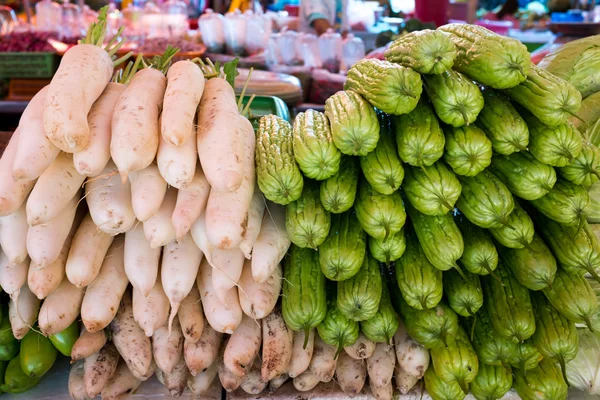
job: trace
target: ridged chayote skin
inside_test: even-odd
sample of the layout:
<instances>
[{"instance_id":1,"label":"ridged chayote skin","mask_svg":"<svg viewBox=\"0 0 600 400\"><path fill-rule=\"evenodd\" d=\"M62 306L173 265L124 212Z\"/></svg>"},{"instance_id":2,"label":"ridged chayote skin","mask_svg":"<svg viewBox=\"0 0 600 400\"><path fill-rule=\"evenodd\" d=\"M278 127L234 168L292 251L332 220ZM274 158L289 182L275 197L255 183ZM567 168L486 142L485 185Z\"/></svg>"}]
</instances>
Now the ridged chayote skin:
<instances>
[{"instance_id":1,"label":"ridged chayote skin","mask_svg":"<svg viewBox=\"0 0 600 400\"><path fill-rule=\"evenodd\" d=\"M289 204L286 209L286 228L292 243L299 247L308 247L315 250L324 242L330 230L331 218L330 213L324 209L319 200L319 185L314 181L307 180L301 195L299 199Z\"/></svg>"},{"instance_id":2,"label":"ridged chayote skin","mask_svg":"<svg viewBox=\"0 0 600 400\"><path fill-rule=\"evenodd\" d=\"M446 136L444 159L457 175L473 176L482 171L490 165L492 157L492 146L490 141L482 130L475 125L458 127L448 127L444 129Z\"/></svg>"},{"instance_id":3,"label":"ridged chayote skin","mask_svg":"<svg viewBox=\"0 0 600 400\"><path fill-rule=\"evenodd\" d=\"M438 74L452 68L456 55L456 47L448 35L440 31L427 29L424 30L412 32L402 36L394 41L385 53L386 60L403 65L416 71L422 74Z\"/></svg>"}]
</instances>

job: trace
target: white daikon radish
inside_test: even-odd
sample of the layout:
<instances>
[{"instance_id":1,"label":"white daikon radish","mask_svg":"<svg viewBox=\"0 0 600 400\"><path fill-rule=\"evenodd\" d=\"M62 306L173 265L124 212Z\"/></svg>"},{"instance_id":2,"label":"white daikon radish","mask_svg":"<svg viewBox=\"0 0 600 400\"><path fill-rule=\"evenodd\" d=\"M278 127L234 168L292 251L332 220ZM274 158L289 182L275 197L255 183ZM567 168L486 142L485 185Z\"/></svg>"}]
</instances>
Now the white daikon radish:
<instances>
[{"instance_id":1,"label":"white daikon radish","mask_svg":"<svg viewBox=\"0 0 600 400\"><path fill-rule=\"evenodd\" d=\"M15 265L11 264L9 260L1 249L0 251L0 285L4 291L12 297L18 297L19 291L23 285L27 282L27 278L30 260L26 259L19 264Z\"/></svg>"},{"instance_id":2,"label":"white daikon radish","mask_svg":"<svg viewBox=\"0 0 600 400\"><path fill-rule=\"evenodd\" d=\"M85 185L85 194L90 214L94 222L100 230L111 235L115 235L126 232L132 227L135 222L135 217L132 206L131 199L131 188L129 182L122 184L118 177L115 164L111 161L109 161L99 177L88 179Z\"/></svg>"},{"instance_id":3,"label":"white daikon radish","mask_svg":"<svg viewBox=\"0 0 600 400\"><path fill-rule=\"evenodd\" d=\"M384 385L377 385L373 383L369 382L369 386L371 390L372 395L378 400L392 400L393 396L393 386L391 381Z\"/></svg>"},{"instance_id":4,"label":"white daikon radish","mask_svg":"<svg viewBox=\"0 0 600 400\"><path fill-rule=\"evenodd\" d=\"M167 85L164 96L161 128L162 138L166 141L175 146L180 146L190 140L195 142L195 132L194 122L198 107L204 90L205 80L203 73L197 64L189 60L183 60L175 63L170 67L167 73Z\"/></svg>"},{"instance_id":5,"label":"white daikon radish","mask_svg":"<svg viewBox=\"0 0 600 400\"><path fill-rule=\"evenodd\" d=\"M125 399L137 389L141 383L141 380L136 377L130 370L126 362L122 360L119 363L116 371L102 391L101 396L102 400L120 400Z\"/></svg>"},{"instance_id":6,"label":"white daikon radish","mask_svg":"<svg viewBox=\"0 0 600 400\"><path fill-rule=\"evenodd\" d=\"M202 253L193 240L190 234L187 234L181 243L174 240L164 247L161 268L161 280L164 292L169 300L171 307L169 322L169 331L181 303L189 293L194 286L200 263L202 259ZM166 372L163 368L159 368Z\"/></svg>"},{"instance_id":7,"label":"white daikon radish","mask_svg":"<svg viewBox=\"0 0 600 400\"><path fill-rule=\"evenodd\" d=\"M337 382L340 386L345 394L352 398L361 392L365 383L367 375L367 369L365 360L354 359L344 352L341 352L338 357L336 369Z\"/></svg>"},{"instance_id":8,"label":"white daikon radish","mask_svg":"<svg viewBox=\"0 0 600 400\"><path fill-rule=\"evenodd\" d=\"M211 366L195 375L190 375L188 378L188 386L192 392L196 395L201 395L207 392L210 388L217 375L218 367L217 363L215 361Z\"/></svg>"},{"instance_id":9,"label":"white daikon radish","mask_svg":"<svg viewBox=\"0 0 600 400\"><path fill-rule=\"evenodd\" d=\"M395 387L399 390L401 394L407 394L416 384L420 378L417 376L412 375L408 373L403 369L399 365L395 372Z\"/></svg>"},{"instance_id":10,"label":"white daikon radish","mask_svg":"<svg viewBox=\"0 0 600 400\"><path fill-rule=\"evenodd\" d=\"M43 123L43 115L46 97L49 87L45 85L31 100L23 112L19 122L19 127L27 134L20 137L16 154L12 168L12 176L15 181L31 181L38 178L54 160L58 155L60 150L47 138Z\"/></svg>"},{"instance_id":11,"label":"white daikon radish","mask_svg":"<svg viewBox=\"0 0 600 400\"><path fill-rule=\"evenodd\" d=\"M289 379L289 375L286 373L284 373L279 376L269 381L269 390L272 392L276 391L280 387ZM255 360L256 364L257 360Z\"/></svg>"},{"instance_id":12,"label":"white daikon radish","mask_svg":"<svg viewBox=\"0 0 600 400\"><path fill-rule=\"evenodd\" d=\"M73 154L73 163L77 171L82 175L89 177L93 177L100 174L108 162L110 158L111 122L114 108L119 97L126 87L124 84L117 82L110 82L105 88L101 95L94 103L87 117L90 131L88 144L80 151Z\"/></svg>"},{"instance_id":13,"label":"white daikon radish","mask_svg":"<svg viewBox=\"0 0 600 400\"><path fill-rule=\"evenodd\" d=\"M30 194L26 204L27 220L29 224L34 226L47 223L58 217L59 214L69 205L71 199L78 194L81 187L84 181L85 177L77 172L73 164L72 154L64 153L60 153L56 158L52 164L44 171L37 181Z\"/></svg>"},{"instance_id":14,"label":"white daikon radish","mask_svg":"<svg viewBox=\"0 0 600 400\"><path fill-rule=\"evenodd\" d=\"M315 330L311 329L307 338L304 331L299 331L293 332L293 345L291 358L287 369L288 371L288 375L293 378L305 372L308 368L313 355Z\"/></svg>"},{"instance_id":15,"label":"white daikon radish","mask_svg":"<svg viewBox=\"0 0 600 400\"><path fill-rule=\"evenodd\" d=\"M200 340L196 342L192 342L185 338L184 347L184 357L191 374L194 376L204 371L216 362L219 352L221 346L222 334L216 331L209 326L206 326L203 331Z\"/></svg>"},{"instance_id":16,"label":"white daikon radish","mask_svg":"<svg viewBox=\"0 0 600 400\"><path fill-rule=\"evenodd\" d=\"M240 386L243 391L251 395L257 395L261 393L266 387L268 383L261 380L261 364L259 360L254 360L252 367L248 372L243 378Z\"/></svg>"},{"instance_id":17,"label":"white daikon radish","mask_svg":"<svg viewBox=\"0 0 600 400\"><path fill-rule=\"evenodd\" d=\"M198 218L194 223L191 228L191 233L195 243L200 248L204 255L204 257L210 265L212 262L212 255L215 248L209 243L206 235L205 218L205 214L203 211Z\"/></svg>"},{"instance_id":18,"label":"white daikon radish","mask_svg":"<svg viewBox=\"0 0 600 400\"><path fill-rule=\"evenodd\" d=\"M164 292L161 281L157 280L154 286L150 292L145 298L139 290L133 287L133 309L134 317L139 326L144 330L146 336L151 337L157 329L167 324L169 311L169 301Z\"/></svg>"},{"instance_id":19,"label":"white daikon radish","mask_svg":"<svg viewBox=\"0 0 600 400\"><path fill-rule=\"evenodd\" d=\"M244 316L241 323L232 334L227 344L224 354L224 364L233 374L243 377L249 365L251 365L258 354L262 343L262 338L261 323L245 315Z\"/></svg>"},{"instance_id":20,"label":"white daikon radish","mask_svg":"<svg viewBox=\"0 0 600 400\"><path fill-rule=\"evenodd\" d=\"M288 366L292 355L293 339L293 332L286 325L282 315L281 307L279 306L274 309L272 313L265 317L262 321L263 344L262 353L262 362L261 377L263 381L268 381L286 372Z\"/></svg>"},{"instance_id":21,"label":"white daikon radish","mask_svg":"<svg viewBox=\"0 0 600 400\"><path fill-rule=\"evenodd\" d=\"M240 248L247 259L251 258L253 248L259 233L263 219L265 206L265 200L257 185L255 187L254 192L248 213L248 222L244 238L240 244Z\"/></svg>"},{"instance_id":22,"label":"white daikon radish","mask_svg":"<svg viewBox=\"0 0 600 400\"><path fill-rule=\"evenodd\" d=\"M315 334L314 348L313 353L309 367L306 371L314 373L321 382L330 382L336 371L337 360L335 357L337 351L336 347L328 344L323 341L318 334Z\"/></svg>"},{"instance_id":23,"label":"white daikon radish","mask_svg":"<svg viewBox=\"0 0 600 400\"><path fill-rule=\"evenodd\" d=\"M272 274L264 283L258 283L253 279L252 274L251 264L250 260L246 260L243 269L239 282L238 292L241 306L245 314L256 319L261 319L268 315L272 311L276 304L281 291L282 277L282 270L280 265L277 265Z\"/></svg>"},{"instance_id":24,"label":"white daikon radish","mask_svg":"<svg viewBox=\"0 0 600 400\"><path fill-rule=\"evenodd\" d=\"M13 334L14 337L19 340L25 336L33 326L38 316L40 308L40 300L33 294L26 283L20 290L18 298L11 298L9 305L9 318Z\"/></svg>"},{"instance_id":25,"label":"white daikon radish","mask_svg":"<svg viewBox=\"0 0 600 400\"><path fill-rule=\"evenodd\" d=\"M164 326L155 331L152 337L153 356L158 368L165 373L171 373L175 367L183 357L183 351L184 339L179 322L176 318L173 324L170 333L166 326Z\"/></svg>"},{"instance_id":26,"label":"white daikon radish","mask_svg":"<svg viewBox=\"0 0 600 400\"><path fill-rule=\"evenodd\" d=\"M311 390L315 387L321 382L319 378L316 373L307 370L303 373L293 379L293 385L295 389L301 392L306 392Z\"/></svg>"},{"instance_id":27,"label":"white daikon radish","mask_svg":"<svg viewBox=\"0 0 600 400\"><path fill-rule=\"evenodd\" d=\"M185 339L194 343L199 341L200 339L205 325L200 296L197 286L195 284L185 299L181 302L178 313L178 317L181 327Z\"/></svg>"},{"instance_id":28,"label":"white daikon radish","mask_svg":"<svg viewBox=\"0 0 600 400\"><path fill-rule=\"evenodd\" d=\"M29 227L26 214L26 206L24 202L16 211L9 215L0 218L0 244L10 264L15 265L20 264L28 257L27 250L27 234Z\"/></svg>"},{"instance_id":29,"label":"white daikon radish","mask_svg":"<svg viewBox=\"0 0 600 400\"><path fill-rule=\"evenodd\" d=\"M395 364L395 358L393 346L391 346L386 343L377 343L375 350L371 356L366 361L370 384L380 387L388 385L392 380Z\"/></svg>"},{"instance_id":30,"label":"white daikon radish","mask_svg":"<svg viewBox=\"0 0 600 400\"><path fill-rule=\"evenodd\" d=\"M227 307L229 306L228 299L229 293L232 289L236 291L236 300L239 305L239 299L236 286L241 276L245 258L240 249L224 250L218 249L214 249L209 260L213 268L212 279L213 288L220 302Z\"/></svg>"},{"instance_id":31,"label":"white daikon radish","mask_svg":"<svg viewBox=\"0 0 600 400\"><path fill-rule=\"evenodd\" d=\"M41 331L46 335L54 335L61 332L70 326L77 318L79 314L84 294L84 289L78 288L68 281L65 277L58 287L51 293L46 298L41 307L38 322Z\"/></svg>"},{"instance_id":32,"label":"white daikon radish","mask_svg":"<svg viewBox=\"0 0 600 400\"><path fill-rule=\"evenodd\" d=\"M163 371L157 370L157 377L159 371L163 378L162 382L168 390L170 395L175 398L180 397L187 386L188 378L190 375L189 371L183 359L182 358L172 371L169 373Z\"/></svg>"},{"instance_id":33,"label":"white daikon radish","mask_svg":"<svg viewBox=\"0 0 600 400\"><path fill-rule=\"evenodd\" d=\"M169 188L166 193L158 212L146 221L143 224L144 233L150 244L151 248L155 248L164 246L175 239L175 231L171 219L175 207L177 196L177 190L173 188Z\"/></svg>"},{"instance_id":34,"label":"white daikon radish","mask_svg":"<svg viewBox=\"0 0 600 400\"><path fill-rule=\"evenodd\" d=\"M403 322L399 320L399 327L393 338L395 349L395 353L400 367L409 374L415 376L419 379L422 378L430 363L430 355L429 350L424 347L419 343L410 337Z\"/></svg>"},{"instance_id":35,"label":"white daikon radish","mask_svg":"<svg viewBox=\"0 0 600 400\"><path fill-rule=\"evenodd\" d=\"M210 190L210 187L200 167L197 166L193 179L186 187L178 191L176 205L172 217L172 221L176 234L176 239L181 240L189 232L192 225L199 217L202 212L204 211Z\"/></svg>"},{"instance_id":36,"label":"white daikon radish","mask_svg":"<svg viewBox=\"0 0 600 400\"><path fill-rule=\"evenodd\" d=\"M84 381L84 365L83 360L72 365L69 371L68 388L69 394L73 400L88 400L89 398L86 391Z\"/></svg>"},{"instance_id":37,"label":"white daikon radish","mask_svg":"<svg viewBox=\"0 0 600 400\"><path fill-rule=\"evenodd\" d=\"M88 286L81 305L81 318L84 325L88 331L92 333L102 330L109 325L114 318L119 308L120 303L129 283L124 268L124 240L123 235L119 235L114 241L109 249L96 279Z\"/></svg>"},{"instance_id":38,"label":"white daikon radish","mask_svg":"<svg viewBox=\"0 0 600 400\"><path fill-rule=\"evenodd\" d=\"M110 328L112 333L112 340L120 354L127 364L128 368L137 379L144 380L150 377L153 372L152 361L152 347L150 338L145 335L143 331L136 322L133 315L132 296L128 290L123 297L121 306L118 310L117 314L110 324Z\"/></svg>"},{"instance_id":39,"label":"white daikon radish","mask_svg":"<svg viewBox=\"0 0 600 400\"><path fill-rule=\"evenodd\" d=\"M165 196L167 189L167 182L161 177L158 167L154 164L152 164L141 170L130 173L129 177L131 184L132 205L134 214L139 221L145 222L158 212Z\"/></svg>"},{"instance_id":40,"label":"white daikon radish","mask_svg":"<svg viewBox=\"0 0 600 400\"><path fill-rule=\"evenodd\" d=\"M166 141L163 134L159 140L157 156L156 161L161 174L165 181L170 185L178 189L185 188L192 180L194 176L198 157L196 140L190 139L177 146ZM193 136L197 128L193 127L193 133L188 136Z\"/></svg>"},{"instance_id":41,"label":"white daikon radish","mask_svg":"<svg viewBox=\"0 0 600 400\"><path fill-rule=\"evenodd\" d=\"M223 345L220 351L217 363L218 363L218 374L220 382L223 387L227 392L231 392L235 390L240 386L243 378L234 374L225 366L223 358L223 352L227 345L227 340L225 340ZM251 366L250 364L247 369L250 370Z\"/></svg>"},{"instance_id":42,"label":"white daikon radish","mask_svg":"<svg viewBox=\"0 0 600 400\"><path fill-rule=\"evenodd\" d=\"M375 349L376 343L368 339L364 334L360 333L358 338L356 342L352 345L344 348L345 352L353 358L356 359L365 359L371 356Z\"/></svg>"},{"instance_id":43,"label":"white daikon radish","mask_svg":"<svg viewBox=\"0 0 600 400\"><path fill-rule=\"evenodd\" d=\"M92 399L99 395L108 384L110 380L115 373L116 372L120 357L119 353L112 342L108 342L105 346L96 353L86 358L84 362L84 382L87 394Z\"/></svg>"},{"instance_id":44,"label":"white daikon radish","mask_svg":"<svg viewBox=\"0 0 600 400\"><path fill-rule=\"evenodd\" d=\"M141 292L143 296L147 296L156 282L158 275L161 248L151 248L149 241L145 237L142 227L138 225L127 232L125 236L124 253L124 266L127 277L132 286Z\"/></svg>"},{"instance_id":45,"label":"white daikon radish","mask_svg":"<svg viewBox=\"0 0 600 400\"><path fill-rule=\"evenodd\" d=\"M285 222L285 207L269 202L268 202L259 234L253 248L252 257L252 273L254 280L260 283L267 281L279 264L289 249L291 242L286 229Z\"/></svg>"},{"instance_id":46,"label":"white daikon radish","mask_svg":"<svg viewBox=\"0 0 600 400\"><path fill-rule=\"evenodd\" d=\"M238 292L236 288L230 289L226 296L226 307L218 298L212 282L212 268L205 259L201 264L197 279L197 283L206 319L213 329L219 332L231 334L238 327L241 322L243 314L239 302Z\"/></svg>"},{"instance_id":47,"label":"white daikon radish","mask_svg":"<svg viewBox=\"0 0 600 400\"><path fill-rule=\"evenodd\" d=\"M79 337L72 347L71 354L71 362L73 362L84 359L97 352L106 344L107 338L104 330L92 333L88 332L85 328L83 328Z\"/></svg>"},{"instance_id":48,"label":"white daikon radish","mask_svg":"<svg viewBox=\"0 0 600 400\"><path fill-rule=\"evenodd\" d=\"M35 184L35 180L28 181L23 179L15 182L12 175L14 161L16 154L19 138L22 131L18 128L13 134L0 159L0 216L6 216L11 214L17 210L23 203ZM27 133L23 132L23 136L27 137Z\"/></svg>"}]
</instances>

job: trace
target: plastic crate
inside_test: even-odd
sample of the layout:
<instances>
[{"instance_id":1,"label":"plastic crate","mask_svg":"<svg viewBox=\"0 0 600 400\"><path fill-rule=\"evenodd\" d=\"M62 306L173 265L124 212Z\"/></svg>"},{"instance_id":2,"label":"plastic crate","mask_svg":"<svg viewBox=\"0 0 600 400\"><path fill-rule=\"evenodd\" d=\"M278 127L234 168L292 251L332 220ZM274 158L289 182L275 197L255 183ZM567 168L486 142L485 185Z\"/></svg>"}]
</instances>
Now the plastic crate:
<instances>
[{"instance_id":1,"label":"plastic crate","mask_svg":"<svg viewBox=\"0 0 600 400\"><path fill-rule=\"evenodd\" d=\"M47 52L33 52L29 53L23 52L5 52L0 54L0 78L51 78L56 71L58 64L58 57L55 53Z\"/></svg>"},{"instance_id":2,"label":"plastic crate","mask_svg":"<svg viewBox=\"0 0 600 400\"><path fill-rule=\"evenodd\" d=\"M273 114L291 123L291 119L288 107L280 98L272 96L264 96L256 95L252 103L249 112L249 119L256 131L259 120L263 115ZM251 96L245 96L242 102L246 105Z\"/></svg>"}]
</instances>

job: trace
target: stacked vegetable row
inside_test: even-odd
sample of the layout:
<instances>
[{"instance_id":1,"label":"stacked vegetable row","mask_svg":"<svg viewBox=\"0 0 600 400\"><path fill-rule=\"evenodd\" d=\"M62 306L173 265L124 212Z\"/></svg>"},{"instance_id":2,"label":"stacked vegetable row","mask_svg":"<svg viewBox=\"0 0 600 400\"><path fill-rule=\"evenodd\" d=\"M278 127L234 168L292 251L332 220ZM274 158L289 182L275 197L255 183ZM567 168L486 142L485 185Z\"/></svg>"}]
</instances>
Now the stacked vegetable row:
<instances>
[{"instance_id":1,"label":"stacked vegetable row","mask_svg":"<svg viewBox=\"0 0 600 400\"><path fill-rule=\"evenodd\" d=\"M523 399L540 391L550 398L566 398L565 364L577 355L578 339L576 322L597 330L598 301L583 274L599 279L600 244L585 220L591 204L586 188L600 177L600 151L572 125L583 97L571 84L531 64L526 48L518 41L498 36L481 27L449 24L436 30L413 33L398 39L385 54L388 61L362 60L349 70L345 89L326 101L325 115L311 110L298 116L293 127L274 116L262 117L258 134L256 160L258 184L267 199L286 206L286 227L293 245L284 267L283 312L287 325L297 332L315 327L323 341L340 349L354 344L360 331L370 340L388 344L398 325L392 302L412 337L431 351L433 366L424 377L429 393L436 399L462 399L470 387L477 398L500 398L513 384ZM376 262L395 263L395 282L388 291ZM373 381L370 386L378 398L387 398Z\"/></svg>"}]
</instances>

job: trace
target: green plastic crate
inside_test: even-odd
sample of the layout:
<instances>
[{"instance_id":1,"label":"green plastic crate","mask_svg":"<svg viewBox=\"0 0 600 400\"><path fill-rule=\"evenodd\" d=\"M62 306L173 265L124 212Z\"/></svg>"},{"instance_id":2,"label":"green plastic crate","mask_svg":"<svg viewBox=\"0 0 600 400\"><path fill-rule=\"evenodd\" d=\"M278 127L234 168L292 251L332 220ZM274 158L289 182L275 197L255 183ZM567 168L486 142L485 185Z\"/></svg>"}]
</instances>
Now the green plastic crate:
<instances>
[{"instance_id":1,"label":"green plastic crate","mask_svg":"<svg viewBox=\"0 0 600 400\"><path fill-rule=\"evenodd\" d=\"M58 64L58 57L55 53L47 52L2 52L0 55L0 78L51 78L57 70Z\"/></svg>"},{"instance_id":2,"label":"green plastic crate","mask_svg":"<svg viewBox=\"0 0 600 400\"><path fill-rule=\"evenodd\" d=\"M288 107L282 99L272 96L255 96L250 108L249 119L252 123L255 129L257 129L259 120L261 116L272 114L276 115L285 120L291 123L291 119ZM246 105L251 96L245 96L243 100L243 104Z\"/></svg>"}]
</instances>

